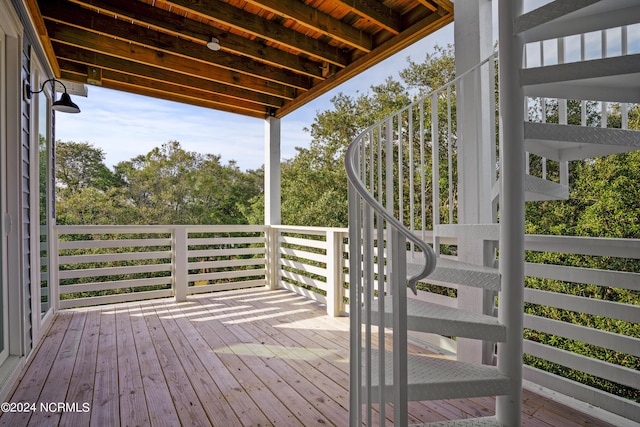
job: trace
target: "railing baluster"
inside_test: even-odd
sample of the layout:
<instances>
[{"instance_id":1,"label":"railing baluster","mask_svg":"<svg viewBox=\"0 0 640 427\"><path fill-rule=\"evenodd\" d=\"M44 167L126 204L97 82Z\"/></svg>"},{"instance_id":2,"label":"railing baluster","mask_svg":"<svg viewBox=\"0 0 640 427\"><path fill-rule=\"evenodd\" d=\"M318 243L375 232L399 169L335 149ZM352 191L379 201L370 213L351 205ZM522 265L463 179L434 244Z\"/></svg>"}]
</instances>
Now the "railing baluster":
<instances>
[{"instance_id":1,"label":"railing baluster","mask_svg":"<svg viewBox=\"0 0 640 427\"><path fill-rule=\"evenodd\" d=\"M426 241L425 235L426 225L426 185L425 181L426 177L425 170L425 142L424 127L425 115L424 100L421 100L419 104L419 128L420 136L419 140L420 164L421 175L420 190L421 216L422 226L423 231L421 240ZM438 208L438 204L433 207L433 213ZM433 186L435 189L435 183Z\"/></svg>"},{"instance_id":2,"label":"railing baluster","mask_svg":"<svg viewBox=\"0 0 640 427\"><path fill-rule=\"evenodd\" d=\"M372 241L372 231L374 216L373 210L368 204L364 204L363 211L363 238L365 243L363 248L364 254L364 270L363 274L364 280L364 302L365 348L365 366L367 390L366 396L367 406L367 414L366 425L371 425L372 419L372 407L373 397L371 391L371 385L373 376L372 365L372 308L374 291L374 268L373 264L374 260L373 246L368 243Z\"/></svg>"},{"instance_id":3,"label":"railing baluster","mask_svg":"<svg viewBox=\"0 0 640 427\"><path fill-rule=\"evenodd\" d=\"M385 131L386 129L385 138L385 176L386 184L385 182L386 194L386 207L389 213L393 215L395 207L394 198L394 182L393 159L392 121L392 117L386 121Z\"/></svg>"},{"instance_id":4,"label":"railing baluster","mask_svg":"<svg viewBox=\"0 0 640 427\"><path fill-rule=\"evenodd\" d=\"M396 115L397 125L397 136L396 140L398 156L397 166L398 168L398 175L397 179L398 185L398 217L403 224L407 224L404 220L403 186L402 184L404 181L404 175L402 162L403 160L402 150L404 145L402 139L402 111Z\"/></svg>"},{"instance_id":5,"label":"railing baluster","mask_svg":"<svg viewBox=\"0 0 640 427\"><path fill-rule=\"evenodd\" d=\"M431 131L432 153L432 195L433 217L432 221L434 230L440 223L440 198L439 183L440 179L439 162L439 145L437 136L438 130L438 101L437 94L433 94L431 97ZM436 243L434 240L434 246Z\"/></svg>"},{"instance_id":6,"label":"railing baluster","mask_svg":"<svg viewBox=\"0 0 640 427\"><path fill-rule=\"evenodd\" d=\"M362 406L363 402L362 387L368 380L362 378L362 315L361 311L362 303L361 297L362 267L363 260L362 253L363 247L362 234L361 209L362 199L351 182L348 186L348 199L349 207L348 211L349 221L349 296L351 309L350 314L350 364L352 368L350 374L350 396L349 417L351 426L362 426ZM359 162L353 165L357 168L355 172L357 176L362 176L362 165L361 160L365 158L364 151L364 139L360 145Z\"/></svg>"},{"instance_id":7,"label":"railing baluster","mask_svg":"<svg viewBox=\"0 0 640 427\"><path fill-rule=\"evenodd\" d=\"M377 243L378 255L377 259L378 275L378 313L385 313L385 296L389 287L389 280L385 276L385 272L384 253L385 249L384 228L384 221L378 217L377 226ZM379 390L378 394L379 410L379 425L384 427L386 415L385 395L386 365L379 362L378 365ZM384 361L386 350L385 333L386 329L385 320L385 316L379 314L378 319L378 361Z\"/></svg>"},{"instance_id":8,"label":"railing baluster","mask_svg":"<svg viewBox=\"0 0 640 427\"><path fill-rule=\"evenodd\" d=\"M414 137L413 133L414 129L413 124L413 114L414 108L412 105L408 110L408 146L409 168L409 195L410 213L409 211L410 219L410 229L414 232L416 228L415 223L415 177L414 156L413 151ZM423 235L426 226L422 222L421 228ZM412 246L412 251L414 250L414 246Z\"/></svg>"},{"instance_id":9,"label":"railing baluster","mask_svg":"<svg viewBox=\"0 0 640 427\"><path fill-rule=\"evenodd\" d=\"M449 223L452 224L454 223L453 214L453 208L454 204L453 197L453 150L451 134L451 102L450 95L451 97L450 86L447 89L447 129L448 135L447 144L448 166L448 178L449 182L448 189L448 195L450 207L449 212Z\"/></svg>"}]
</instances>

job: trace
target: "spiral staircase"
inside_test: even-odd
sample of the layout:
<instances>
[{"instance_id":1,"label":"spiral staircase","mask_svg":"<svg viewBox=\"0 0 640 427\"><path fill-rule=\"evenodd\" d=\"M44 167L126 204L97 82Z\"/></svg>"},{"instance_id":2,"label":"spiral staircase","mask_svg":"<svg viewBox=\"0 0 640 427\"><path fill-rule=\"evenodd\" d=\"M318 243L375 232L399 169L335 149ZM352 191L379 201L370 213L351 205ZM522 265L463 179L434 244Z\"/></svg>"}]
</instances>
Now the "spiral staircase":
<instances>
[{"instance_id":1,"label":"spiral staircase","mask_svg":"<svg viewBox=\"0 0 640 427\"><path fill-rule=\"evenodd\" d=\"M387 424L408 425L408 402L482 396L499 396L495 417L432 423L427 425L513 426L521 424L520 404L521 374L517 373L522 355L522 280L512 281L519 276L498 268L497 258L480 265L464 263L441 252L441 239L464 236L487 242L500 242L502 254L513 240L522 242L524 235L510 235L503 224L456 224L452 215L442 225L440 186L433 187L433 235L426 231L426 219L415 212L426 211L427 200L406 202L410 190L426 185L424 161L431 161L431 182L442 183L439 148L443 137L449 145L457 138L452 132L451 115L447 124L428 112L444 109L437 102L449 98L467 75L462 77L365 130L349 145L345 162L349 179L351 358L351 425ZM517 78L501 79L500 88L500 112L503 121L500 132L499 169L491 177L493 191L484 201L500 209L502 219L513 195L502 179L514 181L505 168L506 162L514 162L512 144L526 152L527 166L519 169L524 195L513 209L524 214L524 201L568 199L569 190L568 162L640 149L640 132L626 129L625 103L640 103L640 55L628 52L625 26L640 22L640 6L636 0L557 0L524 14L501 5L500 76L517 73ZM407 341L413 331L479 340L498 344L497 365L472 363L408 352ZM475 287L500 297L497 318L493 306L477 314L409 296L407 286L415 295L418 282L426 282L457 287ZM604 40L600 58L587 59L583 34L621 27L621 47L617 56L608 56ZM583 112L580 124L568 120L567 102L587 103L598 102L602 111L599 127L589 123ZM531 48L548 40L558 40L557 59L550 64L523 57ZM607 103L622 103L622 128L607 128ZM554 99L559 111L555 122L549 122L543 105L540 113L532 113L537 99ZM487 85L495 84L493 56L469 72L487 76ZM580 52L578 60L566 61L566 53L574 49ZM478 107L496 109L495 98ZM452 192L443 196L452 211ZM537 168L528 167L534 157ZM503 39L502 34L514 34L510 39ZM385 403L393 403L393 414L388 408ZM466 101L458 95L458 104Z\"/></svg>"}]
</instances>

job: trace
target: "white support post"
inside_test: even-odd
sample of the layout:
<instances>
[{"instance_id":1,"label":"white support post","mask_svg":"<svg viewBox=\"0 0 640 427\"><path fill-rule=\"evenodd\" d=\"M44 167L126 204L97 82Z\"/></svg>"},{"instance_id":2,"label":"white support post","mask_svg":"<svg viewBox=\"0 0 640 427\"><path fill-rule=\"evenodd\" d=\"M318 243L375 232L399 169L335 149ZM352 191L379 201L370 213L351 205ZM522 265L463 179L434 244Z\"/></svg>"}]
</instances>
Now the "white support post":
<instances>
[{"instance_id":1,"label":"white support post","mask_svg":"<svg viewBox=\"0 0 640 427\"><path fill-rule=\"evenodd\" d=\"M266 288L270 290L276 290L278 287L279 272L278 243L279 232L275 227L266 226L265 233L265 267L266 273L265 277L266 281Z\"/></svg>"},{"instance_id":2,"label":"white support post","mask_svg":"<svg viewBox=\"0 0 640 427\"><path fill-rule=\"evenodd\" d=\"M281 225L281 174L280 163L281 141L281 126L280 119L273 117L268 117L265 121L265 181L264 186L265 196L265 225Z\"/></svg>"},{"instance_id":3,"label":"white support post","mask_svg":"<svg viewBox=\"0 0 640 427\"><path fill-rule=\"evenodd\" d=\"M188 280L188 254L187 231L186 227L175 227L173 233L173 283L174 295L176 302L182 302L186 301Z\"/></svg>"},{"instance_id":4,"label":"white support post","mask_svg":"<svg viewBox=\"0 0 640 427\"><path fill-rule=\"evenodd\" d=\"M494 95L490 69L494 65L491 61L478 70L467 75L456 88L458 103L458 139L457 143L458 155L458 224L485 224L494 222L491 192L495 167L493 161L495 146L493 138L494 124L494 112L489 110ZM477 0L456 2L455 49L456 73L460 75L474 67L493 53L492 21L492 9L491 0ZM457 360L478 363L491 364L492 343L469 339L459 338L457 342ZM493 301L492 294L481 289L463 286L458 291L458 308L475 313L485 313ZM485 245L483 241L462 236L458 240L458 260L472 264L483 265L485 261Z\"/></svg>"},{"instance_id":5,"label":"white support post","mask_svg":"<svg viewBox=\"0 0 640 427\"><path fill-rule=\"evenodd\" d=\"M522 37L514 33L513 22L523 12L522 0L499 0L500 83L501 161L502 185L500 209L500 255L501 289L499 299L499 319L507 328L507 342L498 344L498 369L500 373L509 377L511 381L510 389L507 395L497 397L496 408L497 419L502 425L515 426L521 425L523 333L524 276L525 178L524 113L522 106L524 101L524 92L519 80L523 46Z\"/></svg>"},{"instance_id":6,"label":"white support post","mask_svg":"<svg viewBox=\"0 0 640 427\"><path fill-rule=\"evenodd\" d=\"M327 230L326 239L327 251L326 255L327 259L326 267L327 275L327 315L338 318L341 314L343 291L343 265L342 234L339 230Z\"/></svg>"},{"instance_id":7,"label":"white support post","mask_svg":"<svg viewBox=\"0 0 640 427\"><path fill-rule=\"evenodd\" d=\"M281 173L280 164L281 142L281 124L280 119L273 117L267 117L265 120L265 177L264 190L265 204L266 248L265 266L266 270L266 289L274 290L278 288L278 232L269 226L281 224Z\"/></svg>"},{"instance_id":8,"label":"white support post","mask_svg":"<svg viewBox=\"0 0 640 427\"><path fill-rule=\"evenodd\" d=\"M50 302L55 313L59 310L60 290L59 267L59 236L57 228L55 224L52 224L50 228L50 234L49 236L51 240L50 246L49 263L49 293Z\"/></svg>"}]
</instances>

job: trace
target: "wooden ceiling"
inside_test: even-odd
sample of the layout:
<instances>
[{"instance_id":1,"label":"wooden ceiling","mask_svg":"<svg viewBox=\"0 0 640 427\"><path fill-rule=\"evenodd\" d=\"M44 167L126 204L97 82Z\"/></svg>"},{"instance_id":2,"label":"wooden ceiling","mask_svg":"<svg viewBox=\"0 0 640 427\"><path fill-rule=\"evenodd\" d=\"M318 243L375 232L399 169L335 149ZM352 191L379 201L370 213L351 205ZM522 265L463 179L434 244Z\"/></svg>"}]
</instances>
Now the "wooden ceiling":
<instances>
[{"instance_id":1,"label":"wooden ceiling","mask_svg":"<svg viewBox=\"0 0 640 427\"><path fill-rule=\"evenodd\" d=\"M429 34L453 21L453 4L447 0L38 0L25 0L57 78L256 117L283 116ZM214 52L205 46L214 36L220 40L221 49Z\"/></svg>"}]
</instances>

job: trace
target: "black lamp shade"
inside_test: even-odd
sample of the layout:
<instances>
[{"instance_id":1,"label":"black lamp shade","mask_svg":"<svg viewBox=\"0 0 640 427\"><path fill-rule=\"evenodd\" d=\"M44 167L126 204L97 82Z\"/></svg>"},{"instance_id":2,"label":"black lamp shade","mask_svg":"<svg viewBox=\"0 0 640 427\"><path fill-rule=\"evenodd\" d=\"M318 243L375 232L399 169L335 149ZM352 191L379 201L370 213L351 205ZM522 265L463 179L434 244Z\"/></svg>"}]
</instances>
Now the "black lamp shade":
<instances>
[{"instance_id":1,"label":"black lamp shade","mask_svg":"<svg viewBox=\"0 0 640 427\"><path fill-rule=\"evenodd\" d=\"M70 113L80 113L80 108L76 104L72 102L70 97L68 93L64 92L61 96L59 100L55 101L52 105L52 110Z\"/></svg>"}]
</instances>

